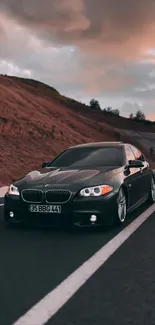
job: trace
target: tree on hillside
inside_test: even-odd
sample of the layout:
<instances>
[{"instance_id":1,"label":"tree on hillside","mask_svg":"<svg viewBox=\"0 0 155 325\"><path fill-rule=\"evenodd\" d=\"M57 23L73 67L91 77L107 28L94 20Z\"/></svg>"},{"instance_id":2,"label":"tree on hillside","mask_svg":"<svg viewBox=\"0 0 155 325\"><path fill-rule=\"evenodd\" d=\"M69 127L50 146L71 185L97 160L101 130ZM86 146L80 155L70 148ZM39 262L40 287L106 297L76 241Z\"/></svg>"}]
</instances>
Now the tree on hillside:
<instances>
[{"instance_id":1,"label":"tree on hillside","mask_svg":"<svg viewBox=\"0 0 155 325\"><path fill-rule=\"evenodd\" d=\"M132 112L129 116L129 118L133 120L134 118L134 116Z\"/></svg>"},{"instance_id":2,"label":"tree on hillside","mask_svg":"<svg viewBox=\"0 0 155 325\"><path fill-rule=\"evenodd\" d=\"M117 109L112 109L112 107L108 106L106 109L105 107L103 111L108 113L111 114L118 116L120 115L120 111Z\"/></svg>"},{"instance_id":3,"label":"tree on hillside","mask_svg":"<svg viewBox=\"0 0 155 325\"><path fill-rule=\"evenodd\" d=\"M119 116L120 114L120 113L119 109L113 109L112 112L114 115Z\"/></svg>"},{"instance_id":4,"label":"tree on hillside","mask_svg":"<svg viewBox=\"0 0 155 325\"><path fill-rule=\"evenodd\" d=\"M98 101L94 99L92 99L89 104L90 104L90 108L97 110L101 110L101 109L100 105Z\"/></svg>"},{"instance_id":5,"label":"tree on hillside","mask_svg":"<svg viewBox=\"0 0 155 325\"><path fill-rule=\"evenodd\" d=\"M135 117L136 120L142 121L146 119L145 115L140 109L138 110L137 111Z\"/></svg>"},{"instance_id":6,"label":"tree on hillside","mask_svg":"<svg viewBox=\"0 0 155 325\"><path fill-rule=\"evenodd\" d=\"M108 106L108 107L103 110L107 112L109 113L112 113L112 107Z\"/></svg>"}]
</instances>

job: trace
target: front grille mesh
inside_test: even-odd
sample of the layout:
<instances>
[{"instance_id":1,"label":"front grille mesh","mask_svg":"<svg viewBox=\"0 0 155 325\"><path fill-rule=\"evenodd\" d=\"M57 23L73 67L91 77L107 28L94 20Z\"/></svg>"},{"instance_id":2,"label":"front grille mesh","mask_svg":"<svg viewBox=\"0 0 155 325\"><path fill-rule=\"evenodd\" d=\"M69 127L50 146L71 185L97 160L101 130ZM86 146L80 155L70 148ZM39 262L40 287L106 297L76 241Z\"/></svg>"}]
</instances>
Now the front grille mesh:
<instances>
[{"instance_id":1,"label":"front grille mesh","mask_svg":"<svg viewBox=\"0 0 155 325\"><path fill-rule=\"evenodd\" d=\"M64 203L68 201L69 201L69 200L71 196L71 192L67 190L48 190L45 194L45 196L46 202L51 203Z\"/></svg>"},{"instance_id":2,"label":"front grille mesh","mask_svg":"<svg viewBox=\"0 0 155 325\"><path fill-rule=\"evenodd\" d=\"M30 190L26 189L28 190L23 190L21 194L23 200L27 202L38 203L42 203L43 199L43 192L40 190Z\"/></svg>"},{"instance_id":3,"label":"front grille mesh","mask_svg":"<svg viewBox=\"0 0 155 325\"><path fill-rule=\"evenodd\" d=\"M22 199L26 202L33 203L44 203L42 202L51 203L64 203L68 202L71 197L71 192L68 190L49 190L45 192L35 189L37 190L25 189L27 190L23 190L21 194Z\"/></svg>"}]
</instances>

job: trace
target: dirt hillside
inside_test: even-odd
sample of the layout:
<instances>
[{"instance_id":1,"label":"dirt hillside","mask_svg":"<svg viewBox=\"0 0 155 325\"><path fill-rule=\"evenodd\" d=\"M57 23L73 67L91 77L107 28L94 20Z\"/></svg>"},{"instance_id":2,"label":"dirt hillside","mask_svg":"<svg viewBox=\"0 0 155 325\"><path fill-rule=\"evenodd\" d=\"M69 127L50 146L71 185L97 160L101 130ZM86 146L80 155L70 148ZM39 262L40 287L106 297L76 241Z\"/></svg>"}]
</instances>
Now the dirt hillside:
<instances>
[{"instance_id":1,"label":"dirt hillside","mask_svg":"<svg viewBox=\"0 0 155 325\"><path fill-rule=\"evenodd\" d=\"M0 75L0 80L0 185L7 185L13 180L22 176L27 172L40 166L42 162L52 158L68 146L85 142L119 140L119 135L115 128L122 129L135 130L141 132L155 132L155 124L149 125L129 120L122 117L113 116L102 112L94 112L89 107L74 100L64 97L55 89L44 84L33 80ZM120 140L124 140L123 135Z\"/></svg>"}]
</instances>

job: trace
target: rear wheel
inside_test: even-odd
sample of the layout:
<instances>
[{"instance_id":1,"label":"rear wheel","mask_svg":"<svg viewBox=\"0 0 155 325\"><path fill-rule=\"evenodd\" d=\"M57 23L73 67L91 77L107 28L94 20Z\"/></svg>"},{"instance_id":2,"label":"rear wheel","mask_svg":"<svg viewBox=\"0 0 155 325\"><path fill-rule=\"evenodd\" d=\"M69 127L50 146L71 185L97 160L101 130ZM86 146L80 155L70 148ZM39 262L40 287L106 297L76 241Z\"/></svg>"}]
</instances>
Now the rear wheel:
<instances>
[{"instance_id":1,"label":"rear wheel","mask_svg":"<svg viewBox=\"0 0 155 325\"><path fill-rule=\"evenodd\" d=\"M150 189L148 201L151 203L155 203L155 180L153 176L152 175L151 184L151 188Z\"/></svg>"},{"instance_id":2,"label":"rear wheel","mask_svg":"<svg viewBox=\"0 0 155 325\"><path fill-rule=\"evenodd\" d=\"M121 187L118 194L117 201L117 209L115 219L115 224L117 225L121 225L125 222L127 214L127 201L125 192L123 188Z\"/></svg>"}]
</instances>

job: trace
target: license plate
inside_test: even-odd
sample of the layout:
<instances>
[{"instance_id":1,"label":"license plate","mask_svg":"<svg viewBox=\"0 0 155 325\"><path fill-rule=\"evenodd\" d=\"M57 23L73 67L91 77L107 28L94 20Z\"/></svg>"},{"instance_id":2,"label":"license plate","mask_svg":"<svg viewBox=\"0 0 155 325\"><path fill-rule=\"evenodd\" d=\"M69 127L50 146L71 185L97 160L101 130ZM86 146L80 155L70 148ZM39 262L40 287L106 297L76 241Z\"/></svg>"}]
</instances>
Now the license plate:
<instances>
[{"instance_id":1,"label":"license plate","mask_svg":"<svg viewBox=\"0 0 155 325\"><path fill-rule=\"evenodd\" d=\"M33 204L29 206L29 210L30 212L39 213L59 213L60 215L61 211L61 206L59 205L33 205Z\"/></svg>"}]
</instances>

